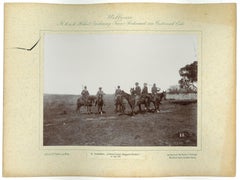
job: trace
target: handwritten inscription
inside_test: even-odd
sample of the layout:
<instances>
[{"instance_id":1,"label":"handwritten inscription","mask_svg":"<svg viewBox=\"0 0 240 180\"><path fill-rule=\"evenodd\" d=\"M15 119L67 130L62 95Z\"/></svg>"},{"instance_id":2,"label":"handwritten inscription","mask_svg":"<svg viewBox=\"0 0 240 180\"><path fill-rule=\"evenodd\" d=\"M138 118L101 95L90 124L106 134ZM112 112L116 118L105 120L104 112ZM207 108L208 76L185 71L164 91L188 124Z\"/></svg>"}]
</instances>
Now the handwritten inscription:
<instances>
[{"instance_id":1,"label":"handwritten inscription","mask_svg":"<svg viewBox=\"0 0 240 180\"><path fill-rule=\"evenodd\" d=\"M129 20L134 18L131 16L126 16L119 14L114 15L116 14L111 14L107 16L108 19L119 20Z\"/></svg>"},{"instance_id":2,"label":"handwritten inscription","mask_svg":"<svg viewBox=\"0 0 240 180\"><path fill-rule=\"evenodd\" d=\"M155 20L157 21L145 20L137 19L131 16L129 16L118 14L110 14L105 17L105 19L99 20L98 21L94 20L85 20L75 21L63 20L61 21L56 25L61 26L66 26L64 27L73 26L99 26L103 27L116 26L159 26L183 26L184 24L184 22L179 20L169 21Z\"/></svg>"}]
</instances>

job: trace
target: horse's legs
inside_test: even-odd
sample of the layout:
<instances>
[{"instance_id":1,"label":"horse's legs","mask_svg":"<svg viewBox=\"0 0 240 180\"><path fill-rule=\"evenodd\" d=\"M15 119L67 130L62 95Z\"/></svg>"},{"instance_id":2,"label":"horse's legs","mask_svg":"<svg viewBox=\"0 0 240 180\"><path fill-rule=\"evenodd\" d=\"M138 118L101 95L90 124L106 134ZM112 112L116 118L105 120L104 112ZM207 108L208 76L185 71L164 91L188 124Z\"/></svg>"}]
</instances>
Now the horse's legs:
<instances>
[{"instance_id":1,"label":"horse's legs","mask_svg":"<svg viewBox=\"0 0 240 180\"><path fill-rule=\"evenodd\" d=\"M99 112L100 108L98 104L98 106L98 113L101 113Z\"/></svg>"},{"instance_id":2,"label":"horse's legs","mask_svg":"<svg viewBox=\"0 0 240 180\"><path fill-rule=\"evenodd\" d=\"M146 102L147 110L150 111L150 99L147 99Z\"/></svg>"},{"instance_id":3,"label":"horse's legs","mask_svg":"<svg viewBox=\"0 0 240 180\"><path fill-rule=\"evenodd\" d=\"M136 114L134 112L135 106L133 105L129 106L131 107L131 115L132 115Z\"/></svg>"},{"instance_id":4,"label":"horse's legs","mask_svg":"<svg viewBox=\"0 0 240 180\"><path fill-rule=\"evenodd\" d=\"M121 104L118 104L117 107L117 112L121 112L122 111L121 108L122 110Z\"/></svg>"},{"instance_id":5,"label":"horse's legs","mask_svg":"<svg viewBox=\"0 0 240 180\"><path fill-rule=\"evenodd\" d=\"M117 112L121 112L122 111L122 107L121 103L118 103L117 110Z\"/></svg>"},{"instance_id":6,"label":"horse's legs","mask_svg":"<svg viewBox=\"0 0 240 180\"><path fill-rule=\"evenodd\" d=\"M157 101L155 106L155 110L157 113L160 112L160 102Z\"/></svg>"},{"instance_id":7,"label":"horse's legs","mask_svg":"<svg viewBox=\"0 0 240 180\"><path fill-rule=\"evenodd\" d=\"M77 104L76 112L75 110L76 114L77 114L79 110L79 106Z\"/></svg>"},{"instance_id":8,"label":"horse's legs","mask_svg":"<svg viewBox=\"0 0 240 180\"><path fill-rule=\"evenodd\" d=\"M144 103L145 112L146 110L149 111L148 106L146 100L144 100L143 105Z\"/></svg>"},{"instance_id":9,"label":"horse's legs","mask_svg":"<svg viewBox=\"0 0 240 180\"><path fill-rule=\"evenodd\" d=\"M81 105L77 105L76 113L79 114L80 114Z\"/></svg>"},{"instance_id":10,"label":"horse's legs","mask_svg":"<svg viewBox=\"0 0 240 180\"><path fill-rule=\"evenodd\" d=\"M140 112L142 112L141 105L142 104L138 103L139 111Z\"/></svg>"},{"instance_id":11,"label":"horse's legs","mask_svg":"<svg viewBox=\"0 0 240 180\"><path fill-rule=\"evenodd\" d=\"M100 105L98 105L98 113L101 114L103 113L102 106Z\"/></svg>"},{"instance_id":12,"label":"horse's legs","mask_svg":"<svg viewBox=\"0 0 240 180\"><path fill-rule=\"evenodd\" d=\"M119 112L118 111L118 107L119 107L117 103L115 105L115 113Z\"/></svg>"},{"instance_id":13,"label":"horse's legs","mask_svg":"<svg viewBox=\"0 0 240 180\"><path fill-rule=\"evenodd\" d=\"M157 112L157 102L155 100L153 104L154 104L154 111Z\"/></svg>"},{"instance_id":14,"label":"horse's legs","mask_svg":"<svg viewBox=\"0 0 240 180\"><path fill-rule=\"evenodd\" d=\"M91 114L91 106L87 106L87 110L88 114Z\"/></svg>"},{"instance_id":15,"label":"horse's legs","mask_svg":"<svg viewBox=\"0 0 240 180\"><path fill-rule=\"evenodd\" d=\"M120 104L121 112L124 113L125 111L125 106L122 104Z\"/></svg>"},{"instance_id":16,"label":"horse's legs","mask_svg":"<svg viewBox=\"0 0 240 180\"><path fill-rule=\"evenodd\" d=\"M122 103L118 103L117 107L117 111L116 112L124 113L122 112L124 112L124 108Z\"/></svg>"}]
</instances>

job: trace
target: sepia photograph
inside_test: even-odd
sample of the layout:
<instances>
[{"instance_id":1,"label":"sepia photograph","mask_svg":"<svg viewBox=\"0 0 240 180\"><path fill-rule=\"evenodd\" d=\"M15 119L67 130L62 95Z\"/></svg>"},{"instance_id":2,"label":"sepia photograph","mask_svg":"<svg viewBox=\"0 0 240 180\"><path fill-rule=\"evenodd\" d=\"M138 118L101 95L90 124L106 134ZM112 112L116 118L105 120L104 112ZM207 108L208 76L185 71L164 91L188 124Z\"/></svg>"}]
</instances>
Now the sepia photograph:
<instances>
[{"instance_id":1,"label":"sepia photograph","mask_svg":"<svg viewBox=\"0 0 240 180\"><path fill-rule=\"evenodd\" d=\"M43 83L44 87L43 106L43 146L193 146L197 147L198 141L197 95L198 89L198 35L193 33L173 32L175 33L118 33L114 34L98 33L91 34L77 33L45 33L43 48Z\"/></svg>"},{"instance_id":2,"label":"sepia photograph","mask_svg":"<svg viewBox=\"0 0 240 180\"><path fill-rule=\"evenodd\" d=\"M169 3L144 3L126 2L106 3L96 2L80 4L67 2L47 3L4 3L4 7L3 92L3 124L2 172L4 177L93 177L128 178L135 177L148 178L198 176L235 177L238 158L236 158L237 139L236 108L236 45L237 7L236 3Z\"/></svg>"}]
</instances>

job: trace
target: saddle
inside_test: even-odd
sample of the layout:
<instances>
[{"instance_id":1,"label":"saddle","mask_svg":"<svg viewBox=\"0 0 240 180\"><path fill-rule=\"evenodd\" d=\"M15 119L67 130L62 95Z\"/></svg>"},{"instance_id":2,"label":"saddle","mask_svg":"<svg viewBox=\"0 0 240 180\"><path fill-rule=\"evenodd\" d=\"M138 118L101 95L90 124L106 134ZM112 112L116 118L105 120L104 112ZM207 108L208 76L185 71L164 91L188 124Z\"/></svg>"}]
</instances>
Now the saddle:
<instances>
[{"instance_id":1,"label":"saddle","mask_svg":"<svg viewBox=\"0 0 240 180\"><path fill-rule=\"evenodd\" d=\"M83 102L86 107L89 103L88 98L88 97L82 96L81 99Z\"/></svg>"}]
</instances>

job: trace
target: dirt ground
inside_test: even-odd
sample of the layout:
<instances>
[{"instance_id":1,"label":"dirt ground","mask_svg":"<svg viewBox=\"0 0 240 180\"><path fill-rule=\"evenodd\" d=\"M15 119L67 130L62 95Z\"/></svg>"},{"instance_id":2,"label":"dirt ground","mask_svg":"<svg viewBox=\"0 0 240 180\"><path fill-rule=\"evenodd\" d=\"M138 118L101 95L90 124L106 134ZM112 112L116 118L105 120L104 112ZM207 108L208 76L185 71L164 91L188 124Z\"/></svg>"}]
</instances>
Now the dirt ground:
<instances>
[{"instance_id":1,"label":"dirt ground","mask_svg":"<svg viewBox=\"0 0 240 180\"><path fill-rule=\"evenodd\" d=\"M104 99L105 103L104 109L105 113L101 115L96 113L98 108L92 107L93 114L87 114L85 108L83 107L80 114L75 113L76 103L78 96L72 95L44 95L44 130L43 134L44 138L44 146L68 145L105 146L197 146L197 102L177 103L179 101L163 100L160 108L160 113L154 113L148 112L138 113L134 116L118 114L114 113L114 99L113 95L106 95ZM128 104L126 112L130 111Z\"/></svg>"}]
</instances>

